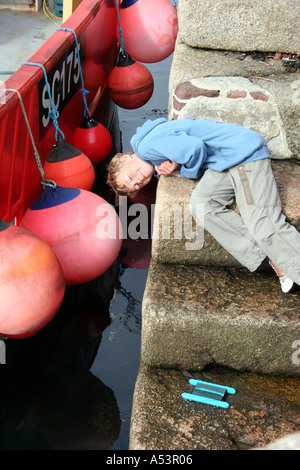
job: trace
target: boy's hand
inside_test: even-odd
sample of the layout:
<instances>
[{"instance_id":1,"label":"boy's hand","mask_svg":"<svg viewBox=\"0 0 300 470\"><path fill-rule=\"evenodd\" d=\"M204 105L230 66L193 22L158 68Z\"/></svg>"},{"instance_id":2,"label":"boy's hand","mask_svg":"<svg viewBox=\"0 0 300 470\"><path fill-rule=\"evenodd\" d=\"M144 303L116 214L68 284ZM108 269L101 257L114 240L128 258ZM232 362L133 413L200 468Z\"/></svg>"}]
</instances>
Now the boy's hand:
<instances>
[{"instance_id":1,"label":"boy's hand","mask_svg":"<svg viewBox=\"0 0 300 470\"><path fill-rule=\"evenodd\" d=\"M160 175L170 175L174 173L179 168L179 164L176 163L169 160L167 160L162 163L161 163L159 167L157 166L155 166L155 168L156 172Z\"/></svg>"}]
</instances>

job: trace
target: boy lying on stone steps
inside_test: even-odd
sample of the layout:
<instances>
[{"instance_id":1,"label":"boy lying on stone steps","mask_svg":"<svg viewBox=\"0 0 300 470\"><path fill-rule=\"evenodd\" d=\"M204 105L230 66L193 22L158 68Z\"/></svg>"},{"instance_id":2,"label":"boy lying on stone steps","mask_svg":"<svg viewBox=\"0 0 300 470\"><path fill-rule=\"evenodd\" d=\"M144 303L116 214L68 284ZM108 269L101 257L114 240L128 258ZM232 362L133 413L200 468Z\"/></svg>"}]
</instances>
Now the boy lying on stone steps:
<instances>
[{"instance_id":1,"label":"boy lying on stone steps","mask_svg":"<svg viewBox=\"0 0 300 470\"><path fill-rule=\"evenodd\" d=\"M266 256L279 278L283 293L291 292L300 282L300 233L286 221L281 211L281 204L271 167L269 153L264 139L256 132L237 125L215 121L194 119L183 119L168 121L163 117L153 121L147 120L136 132L130 142L133 152L119 154L114 157L109 165L108 182L115 192L121 195L134 195L152 179L154 170L160 175L170 175L200 180L191 197L190 204L191 212L197 223L197 206L204 209L204 228L230 253L244 266L252 272L258 268ZM235 199L241 215L229 208Z\"/></svg>"}]
</instances>

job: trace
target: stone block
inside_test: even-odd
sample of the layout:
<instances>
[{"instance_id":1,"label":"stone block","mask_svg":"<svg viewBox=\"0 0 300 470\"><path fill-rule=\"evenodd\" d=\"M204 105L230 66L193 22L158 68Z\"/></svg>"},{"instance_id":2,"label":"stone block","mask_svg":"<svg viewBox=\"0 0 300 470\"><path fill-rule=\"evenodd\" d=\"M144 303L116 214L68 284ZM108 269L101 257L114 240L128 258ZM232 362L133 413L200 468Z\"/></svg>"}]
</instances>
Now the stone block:
<instances>
[{"instance_id":1,"label":"stone block","mask_svg":"<svg viewBox=\"0 0 300 470\"><path fill-rule=\"evenodd\" d=\"M186 0L180 0L178 5L179 37L187 44L193 47L212 49L224 49L236 51L279 51L300 54L300 40L299 29L300 3L292 0L267 0L263 2L259 0L208 0L204 1Z\"/></svg>"},{"instance_id":2,"label":"stone block","mask_svg":"<svg viewBox=\"0 0 300 470\"><path fill-rule=\"evenodd\" d=\"M219 119L252 127L258 126L263 132L268 142L273 158L287 158L291 155L295 158L300 158L300 142L299 127L300 105L300 81L299 74L286 68L283 61L268 57L263 60L259 60L259 56L243 54L239 52L205 50L192 48L177 41L172 64L169 82L169 118L174 119L182 117L190 117ZM269 130L262 128L262 123L270 121ZM275 138L276 128L279 133ZM280 147L276 146L280 141Z\"/></svg>"},{"instance_id":3,"label":"stone block","mask_svg":"<svg viewBox=\"0 0 300 470\"><path fill-rule=\"evenodd\" d=\"M236 370L275 375L300 376L299 357L299 346L300 314L299 309L300 291L287 295L282 293L276 275L272 273L249 273L242 269L226 268L203 268L196 266L165 265L151 261L143 302L143 314L141 358L148 366L192 370L201 370L210 365L215 364L232 368Z\"/></svg>"},{"instance_id":4,"label":"stone block","mask_svg":"<svg viewBox=\"0 0 300 470\"><path fill-rule=\"evenodd\" d=\"M290 158L292 154L287 144L286 135L278 108L272 94L260 86L251 82L249 79L240 77L205 77L182 83L175 88L173 95L173 117L184 118L190 117L215 120L237 124L255 131L261 134L266 141L271 158Z\"/></svg>"},{"instance_id":5,"label":"stone block","mask_svg":"<svg viewBox=\"0 0 300 470\"><path fill-rule=\"evenodd\" d=\"M188 208L190 197L197 183L197 180L173 177L160 177L157 191L152 246L152 257L156 262L176 264L193 264L205 266L216 266L241 267L239 263L222 247L214 239L211 235L196 225L193 221ZM272 160L272 167L281 199L283 212L289 221L300 231L300 194L299 190L300 168L298 161L288 160Z\"/></svg>"}]
</instances>

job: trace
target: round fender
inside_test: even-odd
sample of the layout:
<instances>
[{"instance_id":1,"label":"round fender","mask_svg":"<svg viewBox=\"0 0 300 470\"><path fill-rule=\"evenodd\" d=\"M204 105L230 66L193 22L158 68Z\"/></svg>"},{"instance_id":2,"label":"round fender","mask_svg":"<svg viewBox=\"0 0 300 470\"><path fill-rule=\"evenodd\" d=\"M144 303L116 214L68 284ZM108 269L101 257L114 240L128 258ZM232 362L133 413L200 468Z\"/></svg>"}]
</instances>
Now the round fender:
<instances>
[{"instance_id":1,"label":"round fender","mask_svg":"<svg viewBox=\"0 0 300 470\"><path fill-rule=\"evenodd\" d=\"M113 264L119 253L122 242L122 230L119 218L113 206L99 196L91 192L74 188L57 187L56 189L46 188L42 196L33 203L23 216L21 226L37 235L51 246L61 265L65 276L66 284L78 284L90 281L102 274Z\"/></svg>"},{"instance_id":2,"label":"round fender","mask_svg":"<svg viewBox=\"0 0 300 470\"><path fill-rule=\"evenodd\" d=\"M62 302L65 291L65 281L61 267L56 256L50 246L35 235L20 227L0 222L0 306L0 332L3 336L15 338L22 338L33 335L42 329L56 314Z\"/></svg>"}]
</instances>

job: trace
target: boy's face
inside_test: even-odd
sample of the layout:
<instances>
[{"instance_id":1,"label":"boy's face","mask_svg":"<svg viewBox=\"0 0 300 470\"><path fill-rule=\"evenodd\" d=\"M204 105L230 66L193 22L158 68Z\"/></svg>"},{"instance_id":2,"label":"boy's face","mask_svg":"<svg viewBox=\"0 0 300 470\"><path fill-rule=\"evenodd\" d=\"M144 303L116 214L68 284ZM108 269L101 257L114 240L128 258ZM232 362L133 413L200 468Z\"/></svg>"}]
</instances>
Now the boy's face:
<instances>
[{"instance_id":1,"label":"boy's face","mask_svg":"<svg viewBox=\"0 0 300 470\"><path fill-rule=\"evenodd\" d=\"M154 167L140 159L134 154L131 155L125 154L120 158L123 163L122 168L119 175L119 179L120 183L124 184L129 191L133 192L137 191L146 185L151 181L153 175Z\"/></svg>"}]
</instances>

